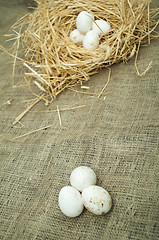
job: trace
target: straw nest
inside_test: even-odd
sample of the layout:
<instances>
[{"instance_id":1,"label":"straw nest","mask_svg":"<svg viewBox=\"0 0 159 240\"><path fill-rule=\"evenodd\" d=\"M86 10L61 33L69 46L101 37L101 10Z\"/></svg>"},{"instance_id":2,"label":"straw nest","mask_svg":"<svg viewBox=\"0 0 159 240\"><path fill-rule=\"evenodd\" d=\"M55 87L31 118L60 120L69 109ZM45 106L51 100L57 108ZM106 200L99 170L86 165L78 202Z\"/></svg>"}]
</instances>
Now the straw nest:
<instances>
[{"instance_id":1,"label":"straw nest","mask_svg":"<svg viewBox=\"0 0 159 240\"><path fill-rule=\"evenodd\" d=\"M76 83L88 80L92 74L96 73L100 67L108 67L113 64L122 61L127 61L139 51L139 46L147 41L150 43L151 38L155 38L154 30L157 24L155 19L158 10L150 8L150 1L146 0L110 0L105 1L97 0L50 0L46 1L37 2L37 8L32 12L19 19L16 24L12 28L18 35L14 44L14 60L13 73L15 70L15 62L23 64L25 69L25 79L32 93L44 99L47 104L51 103L56 97L60 93L65 89L71 87ZM71 42L69 36L71 31L76 28L76 19L78 14L84 10L93 14L96 19L103 19L110 23L111 27L111 31L100 38L100 45L96 50L92 51L83 48L83 46Z\"/></svg>"}]
</instances>

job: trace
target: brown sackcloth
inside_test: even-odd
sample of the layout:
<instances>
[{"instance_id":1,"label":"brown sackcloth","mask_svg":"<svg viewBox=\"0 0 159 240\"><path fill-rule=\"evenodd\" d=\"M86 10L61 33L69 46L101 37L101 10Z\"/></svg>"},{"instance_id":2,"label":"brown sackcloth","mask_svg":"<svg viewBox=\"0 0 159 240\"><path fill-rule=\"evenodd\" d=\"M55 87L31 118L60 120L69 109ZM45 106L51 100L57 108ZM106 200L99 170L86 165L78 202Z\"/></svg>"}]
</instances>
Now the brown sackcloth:
<instances>
[{"instance_id":1,"label":"brown sackcloth","mask_svg":"<svg viewBox=\"0 0 159 240\"><path fill-rule=\"evenodd\" d=\"M159 240L159 225L158 182L159 178L158 155L158 116L159 94L158 90L159 84L159 55L158 40L153 40L150 46L141 48L137 64L140 72L144 71L152 60L152 68L142 77L137 76L134 65L134 58L128 64L122 63L113 66L110 81L106 89L99 99L96 95L92 95L66 90L47 108L42 101L32 108L16 125L12 125L16 117L25 110L27 103L22 101L34 98L26 86L19 88L11 88L12 61L13 59L3 55L0 56L0 134L10 139L46 126L51 125L51 127L11 141L0 137L1 183L1 214L0 239L11 240L46 240L125 240L129 239L134 240ZM97 184L109 191L113 200L113 206L110 212L104 216L94 216L86 210L77 218L69 218L62 214L58 206L58 195L61 188L69 184L69 177L73 169L81 165L89 166L96 172L98 180ZM27 7L20 1L0 1L0 35L8 33L10 26L21 16L27 12ZM77 91L100 93L107 81L108 70L104 69L97 74L93 76L89 82L83 83L90 89L82 89L80 85L76 86ZM15 83L25 84L21 71L17 68L15 79ZM57 105L60 110L61 122L61 127L58 112L47 113L42 111L57 109ZM6 42L4 38L0 38L3 46L9 47L12 42ZM60 109L82 105L83 107L64 111Z\"/></svg>"}]
</instances>

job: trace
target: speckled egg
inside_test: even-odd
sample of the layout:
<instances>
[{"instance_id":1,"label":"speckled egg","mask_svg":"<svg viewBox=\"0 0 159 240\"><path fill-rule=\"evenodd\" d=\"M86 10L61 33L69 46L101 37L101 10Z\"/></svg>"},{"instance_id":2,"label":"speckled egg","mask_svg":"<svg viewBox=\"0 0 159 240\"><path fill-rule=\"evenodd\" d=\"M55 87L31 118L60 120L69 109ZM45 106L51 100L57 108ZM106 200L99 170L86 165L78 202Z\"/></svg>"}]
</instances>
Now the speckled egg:
<instances>
[{"instance_id":1,"label":"speckled egg","mask_svg":"<svg viewBox=\"0 0 159 240\"><path fill-rule=\"evenodd\" d=\"M84 205L87 210L94 214L99 215L105 215L111 208L112 204L112 200L110 195L104 188L97 186L93 185L86 188L82 191L82 196Z\"/></svg>"}]
</instances>

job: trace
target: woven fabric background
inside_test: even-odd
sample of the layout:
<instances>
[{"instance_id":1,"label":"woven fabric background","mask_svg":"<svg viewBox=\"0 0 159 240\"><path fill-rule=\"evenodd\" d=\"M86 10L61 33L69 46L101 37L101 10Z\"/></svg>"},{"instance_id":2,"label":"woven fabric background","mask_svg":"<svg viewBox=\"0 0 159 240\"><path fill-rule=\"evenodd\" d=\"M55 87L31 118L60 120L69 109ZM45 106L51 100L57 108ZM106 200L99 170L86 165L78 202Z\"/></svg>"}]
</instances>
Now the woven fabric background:
<instances>
[{"instance_id":1,"label":"woven fabric background","mask_svg":"<svg viewBox=\"0 0 159 240\"><path fill-rule=\"evenodd\" d=\"M0 55L0 134L9 138L13 138L37 129L52 125L48 128L15 140L8 140L0 137L1 189L1 212L0 239L27 240L31 239L42 240L47 239L52 240L56 239L61 240L129 240L155 240L159 239L159 204L158 183L159 179L158 154L158 140L159 74L159 55L158 40L153 40L150 46L141 48L138 60L138 65L140 72L144 71L148 65L153 60L152 67L144 77L138 77L135 70L133 59L126 64L122 63L112 66L111 79L106 89L101 97L67 90L60 95L50 106L46 107L43 102L39 103L21 119L21 124L12 125L15 119L26 107L24 100L33 99L32 95L26 87L18 88L11 88L12 67L11 63L12 59L5 55ZM58 195L61 188L69 184L69 177L73 169L81 165L89 166L96 172L98 180L97 184L108 190L113 200L113 206L110 212L104 216L95 216L85 210L78 218L67 218L60 210L58 206ZM18 18L28 11L22 1L7 1L1 0L0 15L0 35L8 33L10 27ZM107 80L109 70L103 69L93 76L89 82L83 83L90 88L86 91L78 85L75 90L100 93ZM57 112L47 113L42 111L57 109L57 105L61 109L73 106L82 106L82 107L70 110L60 111L62 125L60 126L59 118ZM23 76L17 67L15 82L23 81ZM1 44L6 47L11 45L1 36ZM9 99L11 104L6 104Z\"/></svg>"}]
</instances>

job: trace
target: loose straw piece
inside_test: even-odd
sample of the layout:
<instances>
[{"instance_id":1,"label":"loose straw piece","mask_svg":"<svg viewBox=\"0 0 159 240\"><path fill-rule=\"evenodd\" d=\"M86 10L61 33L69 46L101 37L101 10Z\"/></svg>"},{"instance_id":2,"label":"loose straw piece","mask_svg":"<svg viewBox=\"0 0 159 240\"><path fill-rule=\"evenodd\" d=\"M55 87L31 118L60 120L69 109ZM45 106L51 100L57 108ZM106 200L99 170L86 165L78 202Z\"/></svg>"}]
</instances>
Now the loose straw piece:
<instances>
[{"instance_id":1,"label":"loose straw piece","mask_svg":"<svg viewBox=\"0 0 159 240\"><path fill-rule=\"evenodd\" d=\"M89 89L89 87L87 86L83 86L82 84L81 88L84 89Z\"/></svg>"},{"instance_id":2,"label":"loose straw piece","mask_svg":"<svg viewBox=\"0 0 159 240\"><path fill-rule=\"evenodd\" d=\"M100 97L103 93L107 86L110 80L111 70L110 68L109 70L108 79L102 90L98 96L99 99Z\"/></svg>"},{"instance_id":3,"label":"loose straw piece","mask_svg":"<svg viewBox=\"0 0 159 240\"><path fill-rule=\"evenodd\" d=\"M59 119L60 125L61 127L62 125L62 123L60 113L58 105L57 106L57 110Z\"/></svg>"},{"instance_id":4,"label":"loose straw piece","mask_svg":"<svg viewBox=\"0 0 159 240\"><path fill-rule=\"evenodd\" d=\"M17 32L16 32L18 36L17 35L16 41L17 39L16 52L14 58L13 66L12 75L12 87L14 87L14 82L15 68L18 54L18 50L20 45L20 36L22 28L22 25L18 34Z\"/></svg>"},{"instance_id":5,"label":"loose straw piece","mask_svg":"<svg viewBox=\"0 0 159 240\"><path fill-rule=\"evenodd\" d=\"M13 100L8 100L1 105L0 104L0 108L3 107L3 106L9 104L7 105L11 105L11 102L14 100L12 99Z\"/></svg>"},{"instance_id":6,"label":"loose straw piece","mask_svg":"<svg viewBox=\"0 0 159 240\"><path fill-rule=\"evenodd\" d=\"M92 95L98 95L98 93L94 93L90 92L79 91L75 89L71 88L73 87L68 87L69 90L79 93L83 94Z\"/></svg>"},{"instance_id":7,"label":"loose straw piece","mask_svg":"<svg viewBox=\"0 0 159 240\"><path fill-rule=\"evenodd\" d=\"M152 67L152 61L150 61L150 62L146 69L141 73L139 71L137 65L137 60L140 46L140 44L139 42L138 48L136 54L135 60L134 64L136 69L137 75L140 76L140 77L145 75Z\"/></svg>"},{"instance_id":8,"label":"loose straw piece","mask_svg":"<svg viewBox=\"0 0 159 240\"><path fill-rule=\"evenodd\" d=\"M21 138L32 134L45 129L52 127L54 125L49 125L44 127L43 127L29 132L18 136L13 138L9 138L5 136L0 134L1 137L7 140L11 141L16 140Z\"/></svg>"},{"instance_id":9,"label":"loose straw piece","mask_svg":"<svg viewBox=\"0 0 159 240\"><path fill-rule=\"evenodd\" d=\"M2 137L4 139L11 141L11 139L1 134L0 133L0 137Z\"/></svg>"},{"instance_id":10,"label":"loose straw piece","mask_svg":"<svg viewBox=\"0 0 159 240\"><path fill-rule=\"evenodd\" d=\"M138 76L142 77L143 76L152 68L152 65L153 61L150 61L150 62L147 67L143 72L138 74Z\"/></svg>"},{"instance_id":11,"label":"loose straw piece","mask_svg":"<svg viewBox=\"0 0 159 240\"><path fill-rule=\"evenodd\" d=\"M13 123L13 125L14 125L19 122L28 111L36 104L41 100L44 95L42 95L42 96L38 98L31 104L24 110L26 111L24 111L17 117Z\"/></svg>"},{"instance_id":12,"label":"loose straw piece","mask_svg":"<svg viewBox=\"0 0 159 240\"><path fill-rule=\"evenodd\" d=\"M62 111L64 111L72 110L85 107L85 105L81 105L79 106L64 108L60 109L60 113ZM53 110L46 111L48 110L44 111L30 111L28 112L39 113L43 113L41 112L45 113L49 113L56 112L59 110L55 109Z\"/></svg>"}]
</instances>

